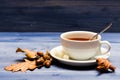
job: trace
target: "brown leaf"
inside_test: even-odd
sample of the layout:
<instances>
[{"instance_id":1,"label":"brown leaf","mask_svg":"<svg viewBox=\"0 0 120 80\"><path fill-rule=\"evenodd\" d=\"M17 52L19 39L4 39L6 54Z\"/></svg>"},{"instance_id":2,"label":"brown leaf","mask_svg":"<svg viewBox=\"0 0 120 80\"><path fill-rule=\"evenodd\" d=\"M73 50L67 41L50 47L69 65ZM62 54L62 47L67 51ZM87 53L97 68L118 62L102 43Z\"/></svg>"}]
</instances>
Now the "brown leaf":
<instances>
[{"instance_id":1,"label":"brown leaf","mask_svg":"<svg viewBox=\"0 0 120 80\"><path fill-rule=\"evenodd\" d=\"M25 59L25 62L24 62L13 64L9 66L7 66L4 68L5 70L15 72L20 71L24 72L28 70L32 70L36 68L37 66L36 65L36 61L32 61Z\"/></svg>"}]
</instances>

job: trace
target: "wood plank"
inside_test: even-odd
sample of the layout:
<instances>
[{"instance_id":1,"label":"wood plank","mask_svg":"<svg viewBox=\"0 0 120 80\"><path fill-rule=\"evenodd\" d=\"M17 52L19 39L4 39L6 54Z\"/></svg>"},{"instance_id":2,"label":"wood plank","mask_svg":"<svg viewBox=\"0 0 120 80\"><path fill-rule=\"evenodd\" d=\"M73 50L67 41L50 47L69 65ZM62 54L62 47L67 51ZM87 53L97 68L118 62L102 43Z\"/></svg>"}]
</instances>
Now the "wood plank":
<instances>
[{"instance_id":1,"label":"wood plank","mask_svg":"<svg viewBox=\"0 0 120 80\"><path fill-rule=\"evenodd\" d=\"M99 0L101 1L94 0L88 1L90 0L69 0L71 1L65 0L41 0L10 0L12 1L6 0L1 0L0 3L0 31L3 32L8 32L6 31L13 32L11 31L16 32L60 32L74 30L85 30L94 31L98 32L104 25L110 22L113 22L113 27L107 32L119 32L120 30L119 26L120 18L119 13L120 15L120 2L119 0L113 1L115 0Z\"/></svg>"},{"instance_id":2,"label":"wood plank","mask_svg":"<svg viewBox=\"0 0 120 80\"><path fill-rule=\"evenodd\" d=\"M48 6L60 6L58 5L63 6L81 6L88 5L86 6L90 5L94 5L107 6L112 6L110 5L115 6L119 6L119 2L120 2L119 0L113 1L115 0L108 0L110 1L106 0L99 0L101 1L94 0L88 1L90 0L44 0L46 1L42 0L10 0L12 1L6 0L1 0L1 5L0 6L16 7L21 7L22 6L23 7L28 6L32 7L31 6L37 7Z\"/></svg>"},{"instance_id":3,"label":"wood plank","mask_svg":"<svg viewBox=\"0 0 120 80\"><path fill-rule=\"evenodd\" d=\"M107 40L111 42L112 46L111 53L111 55L109 59L112 63L113 65L117 67L116 72L114 73L103 73L103 74L96 71L95 66L89 67L84 68L78 67L67 66L62 64L58 62L54 63L50 68L46 68L44 67L40 69L37 69L33 71L27 71L26 73L18 72L14 73L5 71L3 68L4 68L4 66L12 64L10 63L15 63L20 60L25 56L21 53L16 54L15 51L17 48L18 47L24 48L28 48L35 51L40 50L44 51L47 49L49 50L56 46L60 45L59 37L61 33L11 33L7 32L9 33L0 33L0 47L1 45L0 52L0 78L3 80L33 80L37 79L44 80L48 79L57 80L55 79L62 80L76 80L80 79L84 80L88 80L89 77L89 80L116 80L120 78L120 62L119 64L120 58L119 60L120 54L119 55L120 49L119 50L120 45L120 41L119 43L120 37L120 33L106 33L102 34L103 40Z\"/></svg>"}]
</instances>

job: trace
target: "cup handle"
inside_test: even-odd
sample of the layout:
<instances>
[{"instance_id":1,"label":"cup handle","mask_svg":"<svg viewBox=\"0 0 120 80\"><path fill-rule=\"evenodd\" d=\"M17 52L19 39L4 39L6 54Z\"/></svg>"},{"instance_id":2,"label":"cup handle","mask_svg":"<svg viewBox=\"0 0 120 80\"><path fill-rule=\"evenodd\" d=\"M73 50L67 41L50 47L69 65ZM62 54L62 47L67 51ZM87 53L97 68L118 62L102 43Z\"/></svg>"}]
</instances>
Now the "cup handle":
<instances>
[{"instance_id":1,"label":"cup handle","mask_svg":"<svg viewBox=\"0 0 120 80\"><path fill-rule=\"evenodd\" d=\"M106 41L102 41L100 42L102 46L103 45L105 44L107 47L107 51L106 51L103 53L101 54L105 54L109 52L111 48L111 46L110 42Z\"/></svg>"}]
</instances>

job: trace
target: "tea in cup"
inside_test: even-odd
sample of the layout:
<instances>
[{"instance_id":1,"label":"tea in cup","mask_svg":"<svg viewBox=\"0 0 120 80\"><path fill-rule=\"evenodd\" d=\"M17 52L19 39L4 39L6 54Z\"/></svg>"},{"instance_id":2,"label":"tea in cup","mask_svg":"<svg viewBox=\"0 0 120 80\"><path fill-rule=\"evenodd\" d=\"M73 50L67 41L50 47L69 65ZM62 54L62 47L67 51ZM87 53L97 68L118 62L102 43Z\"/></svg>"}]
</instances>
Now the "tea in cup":
<instances>
[{"instance_id":1,"label":"tea in cup","mask_svg":"<svg viewBox=\"0 0 120 80\"><path fill-rule=\"evenodd\" d=\"M63 50L71 59L80 60L87 60L94 57L99 54L105 54L109 52L111 48L111 46L109 42L107 41L101 41L101 35L98 35L96 39L90 40L95 34L96 34L98 33L87 31L68 31L70 32L65 32L60 35L61 40L61 44L63 48ZM102 45L106 45L107 47L107 48L106 52L102 53L101 50Z\"/></svg>"}]
</instances>

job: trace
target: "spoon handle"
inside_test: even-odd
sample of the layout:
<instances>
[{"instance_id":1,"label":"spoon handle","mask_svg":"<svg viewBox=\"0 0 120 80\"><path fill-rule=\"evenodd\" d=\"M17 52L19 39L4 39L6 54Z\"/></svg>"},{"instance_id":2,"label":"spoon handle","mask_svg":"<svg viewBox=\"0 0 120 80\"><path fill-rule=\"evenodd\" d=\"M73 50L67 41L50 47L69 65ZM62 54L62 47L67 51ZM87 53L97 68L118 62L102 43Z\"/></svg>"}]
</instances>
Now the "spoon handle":
<instances>
[{"instance_id":1,"label":"spoon handle","mask_svg":"<svg viewBox=\"0 0 120 80\"><path fill-rule=\"evenodd\" d=\"M89 40L91 40L95 38L102 33L108 29L112 26L112 23L111 23L101 31L95 35Z\"/></svg>"}]
</instances>

